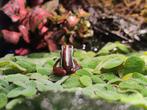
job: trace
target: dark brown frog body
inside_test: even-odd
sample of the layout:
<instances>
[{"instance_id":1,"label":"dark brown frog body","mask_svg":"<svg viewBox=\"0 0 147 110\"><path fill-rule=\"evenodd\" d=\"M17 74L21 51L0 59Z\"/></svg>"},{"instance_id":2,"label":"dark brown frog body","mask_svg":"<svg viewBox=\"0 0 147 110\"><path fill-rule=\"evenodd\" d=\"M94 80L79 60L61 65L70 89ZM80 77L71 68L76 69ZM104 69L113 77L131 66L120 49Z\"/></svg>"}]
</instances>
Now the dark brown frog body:
<instances>
[{"instance_id":1,"label":"dark brown frog body","mask_svg":"<svg viewBox=\"0 0 147 110\"><path fill-rule=\"evenodd\" d=\"M74 73L79 69L82 67L79 65L75 59L74 60L72 54L73 56L73 46L71 45L63 45L62 48L60 55L60 60L59 58L55 64L54 63L53 71L55 75L63 76L66 75Z\"/></svg>"}]
</instances>

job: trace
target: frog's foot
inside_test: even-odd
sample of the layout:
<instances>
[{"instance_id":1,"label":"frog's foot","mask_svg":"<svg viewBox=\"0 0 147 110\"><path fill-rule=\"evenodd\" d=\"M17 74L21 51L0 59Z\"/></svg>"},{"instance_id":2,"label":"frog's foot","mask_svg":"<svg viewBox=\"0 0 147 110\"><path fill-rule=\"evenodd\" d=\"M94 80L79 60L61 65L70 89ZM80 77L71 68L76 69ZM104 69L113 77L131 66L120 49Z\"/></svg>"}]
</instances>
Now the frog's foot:
<instances>
[{"instance_id":1,"label":"frog's foot","mask_svg":"<svg viewBox=\"0 0 147 110\"><path fill-rule=\"evenodd\" d=\"M53 68L53 72L54 74L59 76L63 76L67 74L66 70L62 67L60 65L60 59L58 59L54 65Z\"/></svg>"},{"instance_id":2,"label":"frog's foot","mask_svg":"<svg viewBox=\"0 0 147 110\"><path fill-rule=\"evenodd\" d=\"M65 76L67 73L65 69L61 67L54 67L53 70L54 74L60 76Z\"/></svg>"},{"instance_id":3,"label":"frog's foot","mask_svg":"<svg viewBox=\"0 0 147 110\"><path fill-rule=\"evenodd\" d=\"M82 68L74 58L73 62L74 60L74 66L71 70L71 73L74 73L78 70Z\"/></svg>"}]
</instances>

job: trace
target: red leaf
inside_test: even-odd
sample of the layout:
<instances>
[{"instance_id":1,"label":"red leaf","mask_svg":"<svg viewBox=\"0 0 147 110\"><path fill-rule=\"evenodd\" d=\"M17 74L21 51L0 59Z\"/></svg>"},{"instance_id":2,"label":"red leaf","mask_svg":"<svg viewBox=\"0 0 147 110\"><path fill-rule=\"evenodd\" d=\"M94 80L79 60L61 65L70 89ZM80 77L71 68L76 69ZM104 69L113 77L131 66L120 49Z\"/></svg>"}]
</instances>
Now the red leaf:
<instances>
[{"instance_id":1,"label":"red leaf","mask_svg":"<svg viewBox=\"0 0 147 110\"><path fill-rule=\"evenodd\" d=\"M36 49L42 49L46 47L47 45L47 43L43 40L41 40L36 47Z\"/></svg>"},{"instance_id":2,"label":"red leaf","mask_svg":"<svg viewBox=\"0 0 147 110\"><path fill-rule=\"evenodd\" d=\"M24 20L23 25L29 24L29 28L33 31L35 31L35 30L41 22L43 26L45 23L46 25L47 19L47 18L53 16L51 14L41 8L37 7L33 8L35 9L31 9L33 10L28 14L26 18L25 19L27 20Z\"/></svg>"},{"instance_id":3,"label":"red leaf","mask_svg":"<svg viewBox=\"0 0 147 110\"><path fill-rule=\"evenodd\" d=\"M48 47L51 52L53 52L57 50L57 46L54 40L52 39L48 39L47 41Z\"/></svg>"},{"instance_id":4,"label":"red leaf","mask_svg":"<svg viewBox=\"0 0 147 110\"><path fill-rule=\"evenodd\" d=\"M11 31L7 30L3 30L1 31L3 35L3 37L6 41L10 43L17 44L19 41L20 37L22 34L18 32Z\"/></svg>"},{"instance_id":5,"label":"red leaf","mask_svg":"<svg viewBox=\"0 0 147 110\"><path fill-rule=\"evenodd\" d=\"M29 32L27 28L23 25L20 25L19 28L19 30L22 34L22 36L24 40L26 43L30 43Z\"/></svg>"},{"instance_id":6,"label":"red leaf","mask_svg":"<svg viewBox=\"0 0 147 110\"><path fill-rule=\"evenodd\" d=\"M24 48L20 48L20 49L15 50L15 53L18 55L26 55L30 53L29 49Z\"/></svg>"},{"instance_id":7,"label":"red leaf","mask_svg":"<svg viewBox=\"0 0 147 110\"><path fill-rule=\"evenodd\" d=\"M57 45L55 41L53 39L53 34L55 33L51 32L47 32L49 33L46 35L45 34L45 38L44 36L46 42L47 42L49 50L52 52L56 51L57 49Z\"/></svg>"},{"instance_id":8,"label":"red leaf","mask_svg":"<svg viewBox=\"0 0 147 110\"><path fill-rule=\"evenodd\" d=\"M2 9L3 12L10 17L13 22L17 22L18 20L22 19L26 16L27 12L27 9L26 11L25 6L26 0L11 0L5 5L4 6Z\"/></svg>"}]
</instances>

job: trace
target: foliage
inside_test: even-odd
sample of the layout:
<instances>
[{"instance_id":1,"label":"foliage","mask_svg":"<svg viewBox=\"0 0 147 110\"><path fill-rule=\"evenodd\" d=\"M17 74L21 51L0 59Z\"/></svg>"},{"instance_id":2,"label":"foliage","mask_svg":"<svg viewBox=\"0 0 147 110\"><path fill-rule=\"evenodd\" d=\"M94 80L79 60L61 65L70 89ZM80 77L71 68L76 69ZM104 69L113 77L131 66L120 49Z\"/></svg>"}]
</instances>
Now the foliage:
<instances>
[{"instance_id":1,"label":"foliage","mask_svg":"<svg viewBox=\"0 0 147 110\"><path fill-rule=\"evenodd\" d=\"M53 65L59 57L59 52L51 53L36 53L30 54L26 56L16 56L11 54L4 57L0 59L0 108L5 108L6 110L10 110L19 103L21 103L27 99L32 99L38 95L47 91L74 92L80 91L84 96L91 98L98 99L102 99L111 102L127 103L133 105L141 105L146 108L147 106L147 102L146 98L147 94L147 80L146 76L147 72L146 68L147 64L147 57L146 52L142 52L136 53L134 52L130 54L128 47L123 45L123 50L128 49L127 53L124 54L117 52L115 54L110 52L108 53L102 54L102 50L109 50L111 46L104 47L97 53L90 52L86 52L81 50L76 50L74 55L77 60L82 66L83 68L79 70L75 73L67 76L62 77L56 76L52 73L52 69Z\"/></svg>"},{"instance_id":2,"label":"foliage","mask_svg":"<svg viewBox=\"0 0 147 110\"><path fill-rule=\"evenodd\" d=\"M20 41L22 43L20 47L14 52L19 55L23 55L27 54L32 50L39 50L48 48L51 51L55 51L57 50L59 45L68 43L72 44L78 41L75 39L83 39L88 38L93 36L93 30L92 30L90 22L88 21L89 13L80 8L74 11L72 10L68 10L58 1L60 0L35 0L37 1L29 0L8 0L8 2L4 4L1 8L1 15L4 19L0 19L0 25L2 25L2 29L0 31L1 35L4 39L7 42L19 46Z\"/></svg>"}]
</instances>

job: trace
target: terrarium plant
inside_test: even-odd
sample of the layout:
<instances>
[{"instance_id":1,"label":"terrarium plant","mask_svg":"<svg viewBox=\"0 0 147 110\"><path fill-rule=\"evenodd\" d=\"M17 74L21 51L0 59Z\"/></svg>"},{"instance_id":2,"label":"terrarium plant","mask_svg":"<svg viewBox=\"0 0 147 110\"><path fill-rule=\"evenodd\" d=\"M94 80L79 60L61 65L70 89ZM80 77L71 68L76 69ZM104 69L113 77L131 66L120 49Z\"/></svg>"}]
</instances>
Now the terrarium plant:
<instances>
[{"instance_id":1,"label":"terrarium plant","mask_svg":"<svg viewBox=\"0 0 147 110\"><path fill-rule=\"evenodd\" d=\"M19 40L23 40L24 44L21 48L16 49L15 53L20 55L24 55L30 53L28 52L32 50L28 47L30 47L34 50L45 49L47 46L50 51L54 51L57 50L58 46L64 44L74 44L76 43L76 39L81 39L91 37L93 36L93 30L92 30L90 22L89 23L88 18L90 14L85 11L81 8L79 8L74 12L71 11L73 10L66 10L62 4L60 4L58 0L44 1L45 0L39 1L14 0L10 0L5 4L4 4L1 11L9 18L11 23L9 24L1 30L2 37L8 42L13 44L16 45L21 41ZM2 19L3 21L4 22L4 19Z\"/></svg>"}]
</instances>

